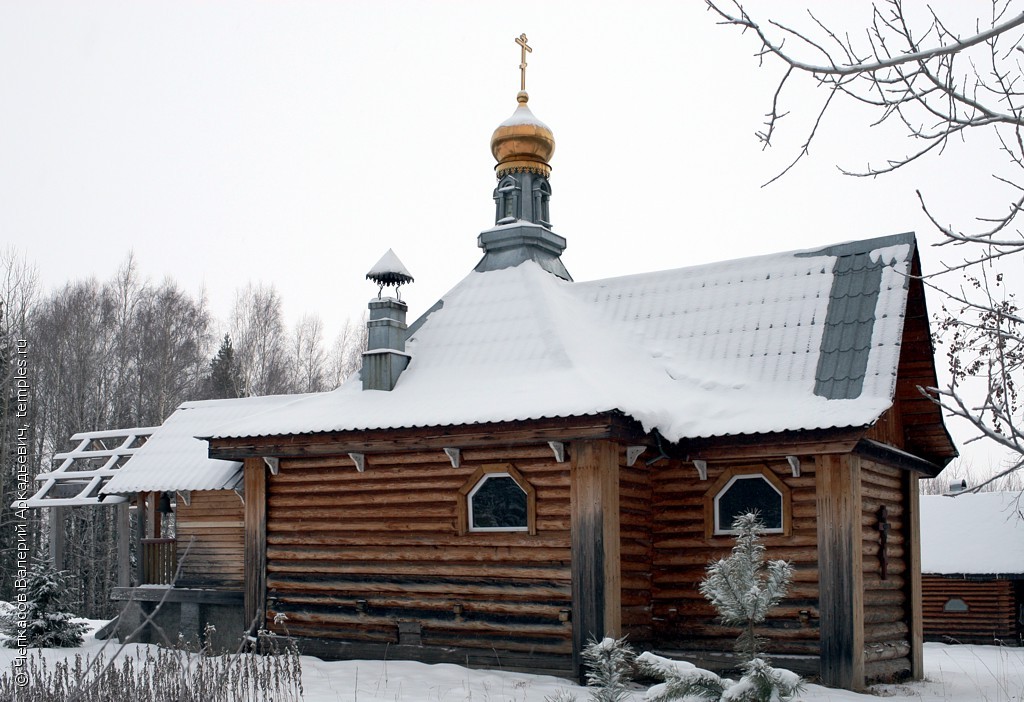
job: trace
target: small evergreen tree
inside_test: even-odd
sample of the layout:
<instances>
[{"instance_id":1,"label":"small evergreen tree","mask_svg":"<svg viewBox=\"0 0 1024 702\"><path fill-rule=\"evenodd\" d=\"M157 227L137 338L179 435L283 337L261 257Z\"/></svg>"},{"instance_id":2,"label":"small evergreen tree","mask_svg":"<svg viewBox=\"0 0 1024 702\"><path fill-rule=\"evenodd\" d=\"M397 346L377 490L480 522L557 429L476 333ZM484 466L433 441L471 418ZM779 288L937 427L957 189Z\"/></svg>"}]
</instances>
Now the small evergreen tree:
<instances>
[{"instance_id":1,"label":"small evergreen tree","mask_svg":"<svg viewBox=\"0 0 1024 702\"><path fill-rule=\"evenodd\" d=\"M210 373L207 377L206 388L206 396L210 399L236 398L244 395L244 382L239 363L235 356L235 352L229 334L225 334L217 353L210 363Z\"/></svg>"},{"instance_id":2,"label":"small evergreen tree","mask_svg":"<svg viewBox=\"0 0 1024 702\"><path fill-rule=\"evenodd\" d=\"M17 615L12 614L4 624L5 633L10 637L7 642L8 647L17 648L23 642L29 647L73 647L82 645L86 623L73 621L74 614L66 610L67 587L64 572L56 570L48 560L42 559L34 563L29 574L26 587L27 607L24 630L20 628ZM23 641L19 642L19 634L24 636Z\"/></svg>"},{"instance_id":3,"label":"small evergreen tree","mask_svg":"<svg viewBox=\"0 0 1024 702\"><path fill-rule=\"evenodd\" d=\"M586 681L593 702L623 702L628 696L628 688L635 655L625 642L625 637L616 640L609 636L600 641L593 640L583 649L582 656L587 666Z\"/></svg>"},{"instance_id":4,"label":"small evergreen tree","mask_svg":"<svg viewBox=\"0 0 1024 702\"><path fill-rule=\"evenodd\" d=\"M715 607L723 624L742 627L743 631L736 643L736 649L740 656L742 677L736 681L720 677L714 673L684 662L673 661L646 653L639 658L640 670L665 682L651 689L646 702L672 702L698 699L719 702L777 702L790 699L804 688L802 679L791 671L774 668L759 656L764 640L756 635L755 626L764 621L767 614L785 595L792 577L793 569L787 562L779 560L764 563L765 548L758 537L764 526L756 512L738 516L733 523L733 530L737 532L736 543L730 556L708 565L706 579L700 584L700 591Z\"/></svg>"},{"instance_id":5,"label":"small evergreen tree","mask_svg":"<svg viewBox=\"0 0 1024 702\"><path fill-rule=\"evenodd\" d=\"M764 641L756 635L755 626L763 622L769 610L778 604L785 595L794 571L787 561L778 560L764 563L765 548L759 536L764 527L757 513L753 512L736 517L732 529L737 532L736 543L730 556L709 565L706 579L700 584L700 591L715 607L722 622L728 626L740 626L743 630L736 643L736 649L745 663L749 663L759 656Z\"/></svg>"}]
</instances>

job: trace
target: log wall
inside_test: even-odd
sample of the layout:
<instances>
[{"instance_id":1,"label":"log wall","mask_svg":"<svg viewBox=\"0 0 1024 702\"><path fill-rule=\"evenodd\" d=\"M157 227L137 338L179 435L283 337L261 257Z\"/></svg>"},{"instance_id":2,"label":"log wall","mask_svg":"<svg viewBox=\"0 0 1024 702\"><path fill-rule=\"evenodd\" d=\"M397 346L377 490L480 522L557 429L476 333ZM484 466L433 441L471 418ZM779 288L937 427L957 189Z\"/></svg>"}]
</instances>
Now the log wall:
<instances>
[{"instance_id":1,"label":"log wall","mask_svg":"<svg viewBox=\"0 0 1024 702\"><path fill-rule=\"evenodd\" d=\"M978 644L993 644L998 642L1016 645L1020 642L1016 621L1017 601L1015 594L1015 582L1007 580L968 581L958 578L949 578L933 575L926 575L922 577L924 612L924 634L926 640ZM966 612L945 612L944 607L951 598L962 599L970 609Z\"/></svg>"},{"instance_id":2,"label":"log wall","mask_svg":"<svg viewBox=\"0 0 1024 702\"><path fill-rule=\"evenodd\" d=\"M181 565L181 575L176 585L180 587L241 590L243 586L243 503L233 490L191 492L190 504L186 505L183 499L177 499L176 514L177 555Z\"/></svg>"},{"instance_id":3,"label":"log wall","mask_svg":"<svg viewBox=\"0 0 1024 702\"><path fill-rule=\"evenodd\" d=\"M757 470L767 466L791 491L792 531L791 536L769 535L763 537L768 559L785 559L793 564L795 572L789 595L766 621L761 632L771 640L770 651L777 654L814 655L819 654L819 591L814 460L803 458L801 477L795 479L784 457L760 460L746 459L708 463L707 480L700 480L692 462L663 461L654 465L651 475L652 497L651 535L652 541L652 589L653 631L660 647L666 649L731 651L739 630L721 625L716 619L716 612L697 589L709 562L728 555L734 543L731 536L705 536L704 496L724 471L730 468Z\"/></svg>"},{"instance_id":4,"label":"log wall","mask_svg":"<svg viewBox=\"0 0 1024 702\"><path fill-rule=\"evenodd\" d=\"M906 523L905 480L902 471L867 460L861 460L862 530L863 550L862 554L865 664L865 676L870 682L909 677L911 673L910 610L910 579L906 560L909 556L908 536L910 532ZM880 510L884 506L886 514L885 547L883 552Z\"/></svg>"},{"instance_id":5,"label":"log wall","mask_svg":"<svg viewBox=\"0 0 1024 702\"><path fill-rule=\"evenodd\" d=\"M365 472L359 474L348 456L281 460L279 474L267 478L267 622L280 612L288 616L284 624L270 625L281 633L342 641L477 649L505 657L534 656L569 660L572 650L570 559L570 489L568 463L557 464L548 445L508 449L465 449L457 469L440 450L366 456ZM519 532L457 533L458 491L479 467L498 463L511 463L536 490L536 535Z\"/></svg>"},{"instance_id":6,"label":"log wall","mask_svg":"<svg viewBox=\"0 0 1024 702\"><path fill-rule=\"evenodd\" d=\"M621 584L622 632L634 646L641 647L654 639L654 624L652 616L652 558L653 554L651 534L651 470L640 458L631 467L626 465L625 447L621 447L619 470Z\"/></svg>"}]
</instances>

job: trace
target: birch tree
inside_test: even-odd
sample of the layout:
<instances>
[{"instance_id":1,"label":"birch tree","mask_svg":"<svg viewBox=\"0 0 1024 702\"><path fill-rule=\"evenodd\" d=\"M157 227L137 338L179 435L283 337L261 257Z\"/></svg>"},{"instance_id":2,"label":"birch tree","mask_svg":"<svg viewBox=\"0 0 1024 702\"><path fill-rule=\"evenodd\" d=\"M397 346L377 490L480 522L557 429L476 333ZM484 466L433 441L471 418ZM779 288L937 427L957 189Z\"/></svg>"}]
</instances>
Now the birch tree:
<instances>
[{"instance_id":1,"label":"birch tree","mask_svg":"<svg viewBox=\"0 0 1024 702\"><path fill-rule=\"evenodd\" d=\"M720 23L750 33L758 61L779 75L763 128L756 134L766 148L774 143L791 113L790 85L801 80L819 89L820 98L794 158L775 178L781 177L806 158L832 111L867 106L872 126L886 125L907 137L908 149L890 154L883 162L855 166L840 164L842 172L853 177L878 177L938 158L955 139L997 148L1003 159L985 190L1001 192L1004 204L994 212L982 211L978 204L972 221L949 223L946 214L919 189L916 200L952 257L940 274L925 280L946 295L941 330L947 342L952 380L947 386L923 389L951 414L968 420L977 431L975 439L987 438L1008 449L1012 458L1000 474L1007 474L1024 467L1024 428L1018 391L1024 378L1024 322L1018 302L1000 270L1020 269L1024 238L1018 217L1024 204L1024 92L1021 39L1024 34L1024 4L1018 0L995 0L984 5L958 5L942 16L930 6L893 0L873 4L870 22L860 29L829 26L809 10L799 25L750 14L738 0L706 0ZM984 9L967 24L961 19L966 7Z\"/></svg>"},{"instance_id":2,"label":"birch tree","mask_svg":"<svg viewBox=\"0 0 1024 702\"><path fill-rule=\"evenodd\" d=\"M287 336L284 325L281 297L273 285L250 283L236 295L230 326L230 331L247 395L257 396L288 393L289 389L289 376L287 344Z\"/></svg>"}]
</instances>

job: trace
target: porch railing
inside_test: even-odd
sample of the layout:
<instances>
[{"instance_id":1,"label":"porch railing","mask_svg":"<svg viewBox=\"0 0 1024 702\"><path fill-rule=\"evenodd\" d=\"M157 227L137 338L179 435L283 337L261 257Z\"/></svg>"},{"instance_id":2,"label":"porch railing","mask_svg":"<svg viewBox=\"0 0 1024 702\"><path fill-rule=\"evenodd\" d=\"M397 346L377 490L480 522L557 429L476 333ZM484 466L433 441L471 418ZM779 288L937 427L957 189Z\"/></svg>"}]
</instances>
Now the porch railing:
<instances>
[{"instance_id":1,"label":"porch railing","mask_svg":"<svg viewBox=\"0 0 1024 702\"><path fill-rule=\"evenodd\" d=\"M143 573L142 584L172 584L177 567L176 540L172 538L149 538L141 540L142 552Z\"/></svg>"}]
</instances>

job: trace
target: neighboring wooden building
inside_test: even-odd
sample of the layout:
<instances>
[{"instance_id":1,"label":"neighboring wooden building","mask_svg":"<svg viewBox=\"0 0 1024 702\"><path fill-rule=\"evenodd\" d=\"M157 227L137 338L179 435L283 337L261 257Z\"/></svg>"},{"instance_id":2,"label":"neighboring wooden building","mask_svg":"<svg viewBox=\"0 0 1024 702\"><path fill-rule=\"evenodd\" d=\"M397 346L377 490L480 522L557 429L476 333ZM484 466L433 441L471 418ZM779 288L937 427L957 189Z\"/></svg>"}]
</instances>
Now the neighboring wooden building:
<instances>
[{"instance_id":1,"label":"neighboring wooden building","mask_svg":"<svg viewBox=\"0 0 1024 702\"><path fill-rule=\"evenodd\" d=\"M226 468L203 489L236 489L243 499L241 525L231 499L192 491L188 511L179 511L178 560L185 536L196 537L176 587L192 583L239 596L239 620L297 638L303 650L325 657L396 657L578 675L581 649L593 637L628 635L633 644L728 668L736 630L721 626L697 588L707 564L732 548L731 517L754 508L766 518L768 556L792 561L797 572L792 592L764 626L776 661L842 687L922 674L918 476L935 476L956 453L937 407L916 390L937 382L915 238L906 234L713 264L582 283L573 283L561 260L566 241L550 229L550 130L533 117L521 92L517 111L491 137L497 173L495 226L477 237L484 254L476 269L407 330L405 303L384 296L370 303L369 341L362 374L335 391L300 398L198 403L175 414L204 420L189 431L209 441L209 459ZM161 481L146 482L129 464L106 494L179 490L205 470L177 472L171 461ZM382 284L408 282L412 278L392 254L370 272Z\"/></svg>"},{"instance_id":2,"label":"neighboring wooden building","mask_svg":"<svg viewBox=\"0 0 1024 702\"><path fill-rule=\"evenodd\" d=\"M925 640L954 643L1019 645L1024 631L1024 518L1021 514L1020 494L1016 492L962 493L953 496L926 496L921 498L922 518L922 576Z\"/></svg>"}]
</instances>

